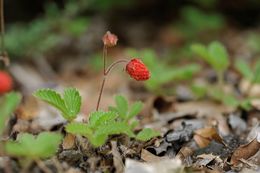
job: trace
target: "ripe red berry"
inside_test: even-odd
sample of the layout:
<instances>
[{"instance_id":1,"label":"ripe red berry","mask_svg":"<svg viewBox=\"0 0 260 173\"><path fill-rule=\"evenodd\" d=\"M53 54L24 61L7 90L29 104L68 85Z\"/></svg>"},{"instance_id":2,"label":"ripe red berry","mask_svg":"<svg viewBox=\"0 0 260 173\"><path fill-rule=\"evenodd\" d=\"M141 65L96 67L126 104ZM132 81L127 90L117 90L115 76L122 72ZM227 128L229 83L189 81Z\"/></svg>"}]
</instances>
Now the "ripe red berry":
<instances>
[{"instance_id":1,"label":"ripe red berry","mask_svg":"<svg viewBox=\"0 0 260 173\"><path fill-rule=\"evenodd\" d=\"M102 41L103 39L103 44L108 47L112 47L116 45L118 40L118 39L116 35L111 33L110 31L107 31L105 35L104 34Z\"/></svg>"},{"instance_id":2,"label":"ripe red berry","mask_svg":"<svg viewBox=\"0 0 260 173\"><path fill-rule=\"evenodd\" d=\"M11 90L12 88L13 83L12 80L11 76L7 73L3 71L0 71L0 94L6 93L7 92Z\"/></svg>"},{"instance_id":3,"label":"ripe red berry","mask_svg":"<svg viewBox=\"0 0 260 173\"><path fill-rule=\"evenodd\" d=\"M143 62L139 59L138 59L135 58L128 62L128 64L126 66L126 72L133 78L138 81L142 81L147 80L150 78L150 73L149 71Z\"/></svg>"}]
</instances>

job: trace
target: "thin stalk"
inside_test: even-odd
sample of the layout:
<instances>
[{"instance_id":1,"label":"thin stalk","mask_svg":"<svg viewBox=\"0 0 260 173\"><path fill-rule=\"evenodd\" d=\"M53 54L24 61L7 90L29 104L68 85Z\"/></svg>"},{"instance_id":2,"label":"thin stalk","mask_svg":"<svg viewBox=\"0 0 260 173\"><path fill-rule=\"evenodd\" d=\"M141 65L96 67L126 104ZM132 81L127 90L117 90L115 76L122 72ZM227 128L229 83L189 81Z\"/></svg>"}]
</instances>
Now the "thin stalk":
<instances>
[{"instance_id":1,"label":"thin stalk","mask_svg":"<svg viewBox=\"0 0 260 173\"><path fill-rule=\"evenodd\" d=\"M97 104L96 111L98 111L101 99L102 94L103 92L104 86L106 79L106 75L105 75L102 82L101 89L100 90L98 99Z\"/></svg>"},{"instance_id":2,"label":"thin stalk","mask_svg":"<svg viewBox=\"0 0 260 173\"><path fill-rule=\"evenodd\" d=\"M5 49L4 36L5 31L4 28L4 0L0 0L0 11L1 9L0 14L0 23L1 27L0 25L1 33L1 53L3 54L5 53Z\"/></svg>"},{"instance_id":3,"label":"thin stalk","mask_svg":"<svg viewBox=\"0 0 260 173\"><path fill-rule=\"evenodd\" d=\"M224 73L222 72L217 72L217 81L218 79L217 83L218 81L218 86L220 90L223 90L224 80Z\"/></svg>"},{"instance_id":4,"label":"thin stalk","mask_svg":"<svg viewBox=\"0 0 260 173\"><path fill-rule=\"evenodd\" d=\"M125 62L123 63L127 63L129 61L126 59L120 59L120 60L113 62L108 68L104 70L104 76L101 86L98 99L96 109L97 112L99 109L99 107L102 95L103 92L106 79L106 78L109 73L117 64Z\"/></svg>"},{"instance_id":5,"label":"thin stalk","mask_svg":"<svg viewBox=\"0 0 260 173\"><path fill-rule=\"evenodd\" d=\"M107 75L117 64L125 62L123 63L127 63L129 61L126 59L120 59L114 62L109 66L105 72L105 75Z\"/></svg>"},{"instance_id":6,"label":"thin stalk","mask_svg":"<svg viewBox=\"0 0 260 173\"><path fill-rule=\"evenodd\" d=\"M106 72L106 62L107 52L107 48L104 44L103 49L103 72L104 76Z\"/></svg>"},{"instance_id":7,"label":"thin stalk","mask_svg":"<svg viewBox=\"0 0 260 173\"><path fill-rule=\"evenodd\" d=\"M39 168L45 173L52 173L52 171L46 166L44 162L39 159L36 159L35 161Z\"/></svg>"}]
</instances>

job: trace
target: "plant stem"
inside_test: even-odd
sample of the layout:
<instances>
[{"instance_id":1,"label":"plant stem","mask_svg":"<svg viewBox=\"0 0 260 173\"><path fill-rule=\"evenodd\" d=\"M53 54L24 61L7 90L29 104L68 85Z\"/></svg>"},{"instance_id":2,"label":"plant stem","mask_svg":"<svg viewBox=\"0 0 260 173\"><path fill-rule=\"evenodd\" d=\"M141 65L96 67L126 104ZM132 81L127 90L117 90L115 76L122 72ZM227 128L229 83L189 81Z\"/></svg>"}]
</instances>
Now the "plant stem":
<instances>
[{"instance_id":1,"label":"plant stem","mask_svg":"<svg viewBox=\"0 0 260 173\"><path fill-rule=\"evenodd\" d=\"M107 48L104 44L103 49L103 72L104 76L106 72L106 62L107 52Z\"/></svg>"},{"instance_id":2,"label":"plant stem","mask_svg":"<svg viewBox=\"0 0 260 173\"><path fill-rule=\"evenodd\" d=\"M125 62L126 63L129 61L126 59L121 59L119 60L118 60L114 62L106 69L104 69L104 76L101 86L98 99L96 109L96 111L98 111L102 95L103 92L106 79L106 78L109 73L117 64ZM104 64L105 62L105 57L104 59ZM105 68L105 65L104 66Z\"/></svg>"},{"instance_id":3,"label":"plant stem","mask_svg":"<svg viewBox=\"0 0 260 173\"><path fill-rule=\"evenodd\" d=\"M0 0L0 11L1 9L0 16L0 20L1 28L0 26L1 30L1 52L3 55L5 51L4 36L5 31L4 28L4 0Z\"/></svg>"},{"instance_id":4,"label":"plant stem","mask_svg":"<svg viewBox=\"0 0 260 173\"><path fill-rule=\"evenodd\" d=\"M109 66L105 72L105 75L107 75L117 64L125 62L126 63L129 61L126 59L120 59L114 62Z\"/></svg>"},{"instance_id":5,"label":"plant stem","mask_svg":"<svg viewBox=\"0 0 260 173\"><path fill-rule=\"evenodd\" d=\"M217 72L217 78L218 86L220 90L225 89L223 88L224 82L224 73L222 72Z\"/></svg>"},{"instance_id":6,"label":"plant stem","mask_svg":"<svg viewBox=\"0 0 260 173\"><path fill-rule=\"evenodd\" d=\"M99 94L98 100L97 104L96 111L98 111L100 103L101 97L103 92L104 86L106 79L106 75L104 75L104 76L101 87Z\"/></svg>"}]
</instances>

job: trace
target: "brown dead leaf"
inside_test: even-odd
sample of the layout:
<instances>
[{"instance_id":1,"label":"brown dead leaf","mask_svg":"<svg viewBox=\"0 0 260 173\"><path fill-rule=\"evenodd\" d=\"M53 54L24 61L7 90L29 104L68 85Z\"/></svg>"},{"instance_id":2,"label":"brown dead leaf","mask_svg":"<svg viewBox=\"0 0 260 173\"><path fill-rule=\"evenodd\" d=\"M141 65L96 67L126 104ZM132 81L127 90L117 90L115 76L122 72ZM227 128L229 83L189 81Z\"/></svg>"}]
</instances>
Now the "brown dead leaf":
<instances>
[{"instance_id":1,"label":"brown dead leaf","mask_svg":"<svg viewBox=\"0 0 260 173\"><path fill-rule=\"evenodd\" d=\"M118 150L117 143L116 141L111 141L112 152L114 165L116 169L116 173L120 173L123 172L124 168L124 164L122 160L122 157Z\"/></svg>"},{"instance_id":2,"label":"brown dead leaf","mask_svg":"<svg viewBox=\"0 0 260 173\"><path fill-rule=\"evenodd\" d=\"M220 156L216 156L212 154L200 154L202 155L198 155L197 157L199 160L197 161L197 165L200 166L204 166L204 167L211 163L213 161L217 161L215 162L219 163L223 161L218 157Z\"/></svg>"},{"instance_id":3,"label":"brown dead leaf","mask_svg":"<svg viewBox=\"0 0 260 173\"><path fill-rule=\"evenodd\" d=\"M141 153L141 157L144 161L149 162L155 162L162 161L160 160L167 158L165 157L160 157L155 155L148 151L144 149L142 149Z\"/></svg>"},{"instance_id":4,"label":"brown dead leaf","mask_svg":"<svg viewBox=\"0 0 260 173\"><path fill-rule=\"evenodd\" d=\"M257 153L259 151L260 147L260 133L258 133L258 134L255 139L254 139L250 142L248 144L242 145L235 150L231 158L231 164L236 165L242 160L240 159L245 159L245 160L251 157Z\"/></svg>"},{"instance_id":5,"label":"brown dead leaf","mask_svg":"<svg viewBox=\"0 0 260 173\"><path fill-rule=\"evenodd\" d=\"M188 147L182 147L176 156L176 158L178 158L183 161L184 161L195 152L190 148Z\"/></svg>"},{"instance_id":6,"label":"brown dead leaf","mask_svg":"<svg viewBox=\"0 0 260 173\"><path fill-rule=\"evenodd\" d=\"M216 129L212 127L207 127L205 128L196 130L194 135L194 139L196 143L197 143L200 148L204 148L204 147L208 146L211 141L214 140L225 145L222 138L219 135Z\"/></svg>"},{"instance_id":7,"label":"brown dead leaf","mask_svg":"<svg viewBox=\"0 0 260 173\"><path fill-rule=\"evenodd\" d=\"M68 133L68 135L67 133L63 140L62 146L64 150L71 149L74 147L75 143L75 141L76 137L73 135Z\"/></svg>"}]
</instances>

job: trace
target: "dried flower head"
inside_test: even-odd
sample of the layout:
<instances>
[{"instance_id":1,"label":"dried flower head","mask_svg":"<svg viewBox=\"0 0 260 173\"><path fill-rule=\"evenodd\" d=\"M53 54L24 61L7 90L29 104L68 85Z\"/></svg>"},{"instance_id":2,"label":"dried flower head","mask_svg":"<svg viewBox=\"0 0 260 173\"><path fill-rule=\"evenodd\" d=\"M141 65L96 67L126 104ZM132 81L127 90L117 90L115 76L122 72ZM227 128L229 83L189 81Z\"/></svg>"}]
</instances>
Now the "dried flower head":
<instances>
[{"instance_id":1,"label":"dried flower head","mask_svg":"<svg viewBox=\"0 0 260 173\"><path fill-rule=\"evenodd\" d=\"M0 71L0 94L6 93L7 92L11 90L12 88L12 82L13 84L11 76L7 73L3 71Z\"/></svg>"},{"instance_id":2,"label":"dried flower head","mask_svg":"<svg viewBox=\"0 0 260 173\"><path fill-rule=\"evenodd\" d=\"M126 72L133 78L138 81L142 81L147 80L150 78L150 73L149 71L145 65L140 59L135 58L128 62L128 64L126 66Z\"/></svg>"},{"instance_id":3,"label":"dried flower head","mask_svg":"<svg viewBox=\"0 0 260 173\"><path fill-rule=\"evenodd\" d=\"M104 36L103 35L102 41L103 39L103 44L107 47L112 47L116 45L118 40L117 36L114 34L113 34L109 31L108 30Z\"/></svg>"}]
</instances>

